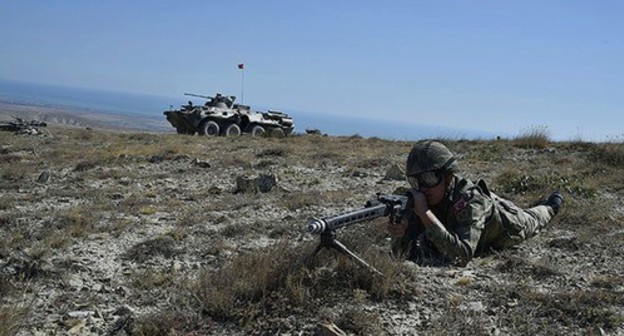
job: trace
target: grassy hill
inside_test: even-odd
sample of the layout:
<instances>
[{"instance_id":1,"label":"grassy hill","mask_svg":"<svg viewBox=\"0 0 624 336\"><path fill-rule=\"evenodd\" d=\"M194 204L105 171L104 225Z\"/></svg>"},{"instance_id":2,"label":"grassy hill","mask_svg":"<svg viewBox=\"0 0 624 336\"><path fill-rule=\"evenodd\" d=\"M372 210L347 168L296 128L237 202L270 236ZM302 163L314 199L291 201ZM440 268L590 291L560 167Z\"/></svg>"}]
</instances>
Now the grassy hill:
<instances>
[{"instance_id":1,"label":"grassy hill","mask_svg":"<svg viewBox=\"0 0 624 336\"><path fill-rule=\"evenodd\" d=\"M406 183L384 177L394 164L402 168L412 143L371 138L304 135L285 138L222 138L94 130L53 126L45 129L46 136L24 136L0 131L0 335L64 334L95 335L312 334L330 323L350 334L517 335L624 334L624 143L553 143L539 133L498 141L441 141L460 156L461 175L474 179L485 178L494 192L524 207L536 203L555 189L563 190L567 204L547 229L516 248L476 259L463 269L449 265L426 267L390 257L384 218L338 230L338 239L385 274L381 277L329 248L310 258L320 239L306 232L306 220L360 208L377 193L391 193ZM259 175L269 183L253 188Z\"/></svg>"}]
</instances>

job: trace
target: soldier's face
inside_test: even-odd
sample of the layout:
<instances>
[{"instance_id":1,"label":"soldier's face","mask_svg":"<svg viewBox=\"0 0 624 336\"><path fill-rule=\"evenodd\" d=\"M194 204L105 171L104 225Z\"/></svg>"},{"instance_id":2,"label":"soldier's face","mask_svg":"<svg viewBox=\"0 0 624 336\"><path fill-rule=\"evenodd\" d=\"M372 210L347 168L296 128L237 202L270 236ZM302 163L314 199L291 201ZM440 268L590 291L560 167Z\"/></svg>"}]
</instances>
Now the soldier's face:
<instances>
[{"instance_id":1,"label":"soldier's face","mask_svg":"<svg viewBox=\"0 0 624 336\"><path fill-rule=\"evenodd\" d=\"M429 188L422 186L420 188L421 192L426 196L427 202L429 206L434 206L440 203L444 198L446 189L450 179L450 175L445 175L441 182L434 186Z\"/></svg>"}]
</instances>

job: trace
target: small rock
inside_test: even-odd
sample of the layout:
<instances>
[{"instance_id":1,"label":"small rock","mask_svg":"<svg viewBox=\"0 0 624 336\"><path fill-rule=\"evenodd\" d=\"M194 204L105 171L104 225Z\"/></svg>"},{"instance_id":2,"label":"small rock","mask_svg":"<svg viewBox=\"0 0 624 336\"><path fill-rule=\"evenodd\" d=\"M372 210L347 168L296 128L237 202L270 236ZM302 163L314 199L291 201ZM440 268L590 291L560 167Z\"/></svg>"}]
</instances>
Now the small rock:
<instances>
[{"instance_id":1,"label":"small rock","mask_svg":"<svg viewBox=\"0 0 624 336\"><path fill-rule=\"evenodd\" d=\"M83 285L83 280L77 277L72 277L74 278L70 279L68 283L70 287L72 287L78 289L82 287Z\"/></svg>"},{"instance_id":2,"label":"small rock","mask_svg":"<svg viewBox=\"0 0 624 336\"><path fill-rule=\"evenodd\" d=\"M42 172L37 179L37 182L43 184L48 182L50 177L50 172L47 170L46 170Z\"/></svg>"},{"instance_id":3,"label":"small rock","mask_svg":"<svg viewBox=\"0 0 624 336\"><path fill-rule=\"evenodd\" d=\"M162 155L152 155L148 160L148 162L153 163L162 163L165 159L166 158Z\"/></svg>"},{"instance_id":4,"label":"small rock","mask_svg":"<svg viewBox=\"0 0 624 336\"><path fill-rule=\"evenodd\" d=\"M95 313L92 311L73 311L67 313L67 316L71 318L79 318L81 319L89 317L94 315Z\"/></svg>"},{"instance_id":5,"label":"small rock","mask_svg":"<svg viewBox=\"0 0 624 336\"><path fill-rule=\"evenodd\" d=\"M257 182L259 190L264 193L271 191L277 184L277 179L274 174L268 175L262 174L257 178Z\"/></svg>"},{"instance_id":6,"label":"small rock","mask_svg":"<svg viewBox=\"0 0 624 336\"><path fill-rule=\"evenodd\" d=\"M193 164L201 168L210 168L211 166L209 162L200 160L196 158L192 162Z\"/></svg>"},{"instance_id":7,"label":"small rock","mask_svg":"<svg viewBox=\"0 0 624 336\"><path fill-rule=\"evenodd\" d=\"M482 302L478 301L472 301L462 305L460 308L462 311L469 310L475 312L480 312L484 310L484 306Z\"/></svg>"},{"instance_id":8,"label":"small rock","mask_svg":"<svg viewBox=\"0 0 624 336\"><path fill-rule=\"evenodd\" d=\"M131 179L130 179L126 177L123 177L119 179L118 183L122 185L127 186L131 184L132 183Z\"/></svg>"},{"instance_id":9,"label":"small rock","mask_svg":"<svg viewBox=\"0 0 624 336\"><path fill-rule=\"evenodd\" d=\"M256 193L260 192L265 193L270 191L277 186L277 178L272 174L268 175L266 174L262 174L255 178L250 178L242 176L237 177L236 182L236 187L233 193Z\"/></svg>"},{"instance_id":10,"label":"small rock","mask_svg":"<svg viewBox=\"0 0 624 336\"><path fill-rule=\"evenodd\" d=\"M216 186L213 186L208 189L208 193L212 195L218 195L222 193L222 189Z\"/></svg>"},{"instance_id":11,"label":"small rock","mask_svg":"<svg viewBox=\"0 0 624 336\"><path fill-rule=\"evenodd\" d=\"M116 309L112 314L116 316L124 316L128 315L132 313L132 309L129 306L125 305Z\"/></svg>"},{"instance_id":12,"label":"small rock","mask_svg":"<svg viewBox=\"0 0 624 336\"><path fill-rule=\"evenodd\" d=\"M343 175L346 177L353 177L364 178L368 176L368 173L365 171L361 169L355 169L348 171Z\"/></svg>"},{"instance_id":13,"label":"small rock","mask_svg":"<svg viewBox=\"0 0 624 336\"><path fill-rule=\"evenodd\" d=\"M406 180L404 170L396 164L393 165L393 166L388 169L384 178L384 180L393 180L402 181Z\"/></svg>"}]
</instances>

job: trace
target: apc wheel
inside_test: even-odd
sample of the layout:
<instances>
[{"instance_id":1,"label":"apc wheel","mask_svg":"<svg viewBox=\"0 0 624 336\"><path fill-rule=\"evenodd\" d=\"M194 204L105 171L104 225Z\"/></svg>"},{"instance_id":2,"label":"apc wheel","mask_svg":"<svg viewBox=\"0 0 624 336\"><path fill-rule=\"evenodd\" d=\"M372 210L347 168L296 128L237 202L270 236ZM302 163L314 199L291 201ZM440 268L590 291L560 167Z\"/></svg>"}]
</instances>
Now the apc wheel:
<instances>
[{"instance_id":1,"label":"apc wheel","mask_svg":"<svg viewBox=\"0 0 624 336\"><path fill-rule=\"evenodd\" d=\"M220 131L220 128L218 124L214 121L205 121L200 128L200 131L201 135L212 136L218 136Z\"/></svg>"},{"instance_id":2,"label":"apc wheel","mask_svg":"<svg viewBox=\"0 0 624 336\"><path fill-rule=\"evenodd\" d=\"M251 131L251 135L254 137L262 136L265 132L265 128L259 125L254 125Z\"/></svg>"},{"instance_id":3,"label":"apc wheel","mask_svg":"<svg viewBox=\"0 0 624 336\"><path fill-rule=\"evenodd\" d=\"M283 129L279 128L273 128L271 131L271 136L278 138L283 138L285 137L285 133Z\"/></svg>"},{"instance_id":4,"label":"apc wheel","mask_svg":"<svg viewBox=\"0 0 624 336\"><path fill-rule=\"evenodd\" d=\"M228 125L224 132L224 135L227 136L240 136L242 132L241 131L240 127L236 124L235 123Z\"/></svg>"}]
</instances>

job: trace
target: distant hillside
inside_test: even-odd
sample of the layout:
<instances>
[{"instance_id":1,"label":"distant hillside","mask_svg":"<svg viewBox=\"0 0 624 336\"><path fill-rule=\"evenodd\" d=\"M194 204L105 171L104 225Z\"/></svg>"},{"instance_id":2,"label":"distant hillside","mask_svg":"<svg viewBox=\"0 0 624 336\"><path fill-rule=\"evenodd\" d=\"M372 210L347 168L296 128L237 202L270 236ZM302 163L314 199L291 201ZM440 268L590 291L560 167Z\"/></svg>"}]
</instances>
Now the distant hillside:
<instances>
[{"instance_id":1,"label":"distant hillside","mask_svg":"<svg viewBox=\"0 0 624 336\"><path fill-rule=\"evenodd\" d=\"M50 124L78 126L94 128L128 130L160 131L165 132L173 130L164 117L159 116L131 115L122 115L110 112L69 107L62 107L46 105L26 104L20 104L0 101L0 120L10 120L15 117L43 121Z\"/></svg>"}]
</instances>

